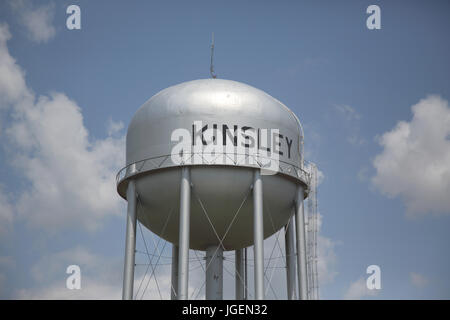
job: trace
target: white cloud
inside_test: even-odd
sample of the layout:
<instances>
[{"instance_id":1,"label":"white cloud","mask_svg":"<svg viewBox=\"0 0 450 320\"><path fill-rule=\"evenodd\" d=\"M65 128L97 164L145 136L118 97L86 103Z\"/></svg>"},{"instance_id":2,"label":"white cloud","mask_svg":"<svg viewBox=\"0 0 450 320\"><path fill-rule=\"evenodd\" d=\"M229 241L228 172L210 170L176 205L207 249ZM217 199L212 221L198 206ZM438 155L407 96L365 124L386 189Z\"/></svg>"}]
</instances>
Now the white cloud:
<instances>
[{"instance_id":1,"label":"white cloud","mask_svg":"<svg viewBox=\"0 0 450 320\"><path fill-rule=\"evenodd\" d=\"M55 275L60 275L62 281L68 276L65 272L68 265L76 265L80 266L82 272L82 276L87 275L94 275L98 278L105 278L110 272L109 266L117 263L114 261L107 261L109 264L105 264L107 259L98 254L91 253L88 249L79 246L63 251L42 255L40 259L32 266L30 271L32 279L37 283L49 283L55 279ZM102 274L101 272L104 267L106 273ZM60 282L65 286L65 280ZM108 269L108 274L106 272Z\"/></svg>"},{"instance_id":2,"label":"white cloud","mask_svg":"<svg viewBox=\"0 0 450 320\"><path fill-rule=\"evenodd\" d=\"M110 137L103 140L89 141L87 131L83 124L81 112L76 103L70 100L63 94L54 94L49 97L40 97L35 105L31 105L19 115L7 130L10 141L17 147L15 157L15 164L18 168L31 183L29 190L23 193L18 202L17 207L19 215L33 224L49 228L81 223L85 227L89 229L95 229L99 220L106 215L118 213L120 199L116 194L114 187L115 183L114 177L117 170L123 163L123 140Z\"/></svg>"},{"instance_id":3,"label":"white cloud","mask_svg":"<svg viewBox=\"0 0 450 320\"><path fill-rule=\"evenodd\" d=\"M13 217L14 219L13 207L10 201L10 200L5 193L5 189L1 184L0 186L0 237L5 236L3 235L9 234L13 226Z\"/></svg>"},{"instance_id":4,"label":"white cloud","mask_svg":"<svg viewBox=\"0 0 450 320\"><path fill-rule=\"evenodd\" d=\"M345 116L344 117L349 121L358 120L362 117L360 115L355 109L348 105L334 105L337 111L338 111Z\"/></svg>"},{"instance_id":5,"label":"white cloud","mask_svg":"<svg viewBox=\"0 0 450 320\"><path fill-rule=\"evenodd\" d=\"M49 3L41 6L37 6L29 0L14 0L9 2L15 14L17 14L19 23L23 25L27 31L29 38L38 43L47 42L56 35L56 30L52 23L55 13L55 7L53 3Z\"/></svg>"},{"instance_id":6,"label":"white cloud","mask_svg":"<svg viewBox=\"0 0 450 320\"><path fill-rule=\"evenodd\" d=\"M2 273L0 273L0 297L2 300L6 298L8 293L6 287L7 287L6 280L6 275Z\"/></svg>"},{"instance_id":7,"label":"white cloud","mask_svg":"<svg viewBox=\"0 0 450 320\"><path fill-rule=\"evenodd\" d=\"M15 267L16 265L15 260L10 256L0 256L0 270L3 269L11 269Z\"/></svg>"},{"instance_id":8,"label":"white cloud","mask_svg":"<svg viewBox=\"0 0 450 320\"><path fill-rule=\"evenodd\" d=\"M10 284L8 281L10 277L9 276L10 272L15 272L16 262L11 256L0 256L0 299L6 299L10 297L11 293Z\"/></svg>"},{"instance_id":9,"label":"white cloud","mask_svg":"<svg viewBox=\"0 0 450 320\"><path fill-rule=\"evenodd\" d=\"M24 74L20 67L15 63L15 59L10 55L6 43L11 37L9 30L8 25L0 23L0 110L7 108L12 102L21 100L30 95L25 82Z\"/></svg>"},{"instance_id":10,"label":"white cloud","mask_svg":"<svg viewBox=\"0 0 450 320\"><path fill-rule=\"evenodd\" d=\"M357 280L356 281L351 283L344 295L344 299L349 300L359 300L364 298L376 296L379 292L379 290L374 289L372 290L368 289L366 284L366 280L362 277Z\"/></svg>"},{"instance_id":11,"label":"white cloud","mask_svg":"<svg viewBox=\"0 0 450 320\"><path fill-rule=\"evenodd\" d=\"M77 290L68 290L65 285L65 280L51 282L49 285L45 285L34 288L21 289L16 292L15 299L47 300L118 300L122 298L122 286L121 277L115 278L115 281L111 282L102 279L100 280L94 277L82 277L81 284L81 289ZM168 274L163 276L158 276L158 282L161 291L161 295L164 300L170 299L171 278ZM139 296L135 298L138 300L159 300L160 296L157 288L152 278L151 282L147 288L143 297ZM134 288L137 289L143 277L137 277L134 282ZM145 287L148 280L148 274L143 285ZM203 295L198 298L202 299Z\"/></svg>"},{"instance_id":12,"label":"white cloud","mask_svg":"<svg viewBox=\"0 0 450 320\"><path fill-rule=\"evenodd\" d=\"M63 93L53 93L48 96L36 96L25 84L24 73L9 53L6 41L10 37L7 25L1 25L0 30L0 70L7 70L8 74L0 73L0 101L3 101L3 109L9 111L10 119L5 130L8 154L11 162L27 181L27 189L17 196L17 203L13 206L19 218L33 226L43 228L48 231L68 227L80 226L94 231L105 217L118 214L123 205L115 190L115 174L124 162L124 137L109 136L104 139L93 139L84 125L80 107ZM115 124L115 129L111 132L116 134L119 127Z\"/></svg>"},{"instance_id":13,"label":"white cloud","mask_svg":"<svg viewBox=\"0 0 450 320\"><path fill-rule=\"evenodd\" d=\"M410 122L400 121L394 129L383 134L379 139L379 143L383 148L382 152L375 157L373 164L376 170L376 174L372 179L373 184L384 194L390 197L400 197L404 202L407 208L407 216L414 217L427 214L450 214L450 109L447 101L438 96L429 96L412 107L413 117Z\"/></svg>"},{"instance_id":14,"label":"white cloud","mask_svg":"<svg viewBox=\"0 0 450 320\"><path fill-rule=\"evenodd\" d=\"M337 270L337 256L335 252L335 248L336 244L332 239L319 235L318 236L317 253L318 257L318 261L317 265L318 269L319 284L322 286L333 282L338 273Z\"/></svg>"},{"instance_id":15,"label":"white cloud","mask_svg":"<svg viewBox=\"0 0 450 320\"><path fill-rule=\"evenodd\" d=\"M102 283L95 280L89 281L88 283L79 290L70 290L66 288L64 282L58 283L53 283L51 286L47 287L31 289L20 289L17 293L15 299L38 300L116 300L121 299L121 290L119 286L115 286L107 283Z\"/></svg>"},{"instance_id":16,"label":"white cloud","mask_svg":"<svg viewBox=\"0 0 450 320\"><path fill-rule=\"evenodd\" d=\"M304 158L307 159L313 159L318 158L320 147L322 143L322 138L319 132L320 132L319 128L315 125L310 123L305 122L303 125L305 138L304 153Z\"/></svg>"},{"instance_id":17,"label":"white cloud","mask_svg":"<svg viewBox=\"0 0 450 320\"><path fill-rule=\"evenodd\" d=\"M365 144L366 142L367 141L363 138L359 136L359 133L355 133L351 135L347 138L347 141L351 144L355 146L361 146ZM360 129L356 130L359 131L359 130Z\"/></svg>"},{"instance_id":18,"label":"white cloud","mask_svg":"<svg viewBox=\"0 0 450 320\"><path fill-rule=\"evenodd\" d=\"M31 273L34 283L28 288L22 288L15 291L13 298L22 299L61 299L65 300L88 299L122 299L122 284L123 260L104 256L94 253L83 247L76 247L63 251L46 255L31 267ZM171 293L171 270L170 265L163 264L158 266L151 280L152 268L145 274L146 265L136 267L134 286L134 293L137 300L150 299L154 300L165 299L170 299ZM81 271L81 290L70 290L66 288L66 280L69 275L65 273L66 267L73 264L78 265ZM200 268L189 273L189 291L190 297L195 298L192 293L197 291L204 282L204 274ZM204 286L197 298L204 299ZM155 280L155 276L158 282L159 292Z\"/></svg>"},{"instance_id":19,"label":"white cloud","mask_svg":"<svg viewBox=\"0 0 450 320\"><path fill-rule=\"evenodd\" d=\"M107 131L109 136L114 136L118 134L123 130L124 126L123 122L121 121L116 122L109 118L108 121Z\"/></svg>"},{"instance_id":20,"label":"white cloud","mask_svg":"<svg viewBox=\"0 0 450 320\"><path fill-rule=\"evenodd\" d=\"M76 247L68 250L42 256L40 260L31 267L31 275L34 282L34 286L17 290L14 293L14 298L21 299L121 299L121 260L105 257L99 254L95 254L82 247ZM81 290L70 290L66 288L66 280L69 274L64 273L69 265L79 265L81 272Z\"/></svg>"},{"instance_id":21,"label":"white cloud","mask_svg":"<svg viewBox=\"0 0 450 320\"><path fill-rule=\"evenodd\" d=\"M410 272L410 280L411 282L415 287L422 288L428 285L429 281L424 275L414 272Z\"/></svg>"},{"instance_id":22,"label":"white cloud","mask_svg":"<svg viewBox=\"0 0 450 320\"><path fill-rule=\"evenodd\" d=\"M317 177L317 185L319 185L324 181L325 177L324 173L319 169L317 165L311 162L308 162L304 164L304 169L311 174L313 174L312 171L313 170L315 165Z\"/></svg>"},{"instance_id":23,"label":"white cloud","mask_svg":"<svg viewBox=\"0 0 450 320\"><path fill-rule=\"evenodd\" d=\"M366 141L360 134L360 126L359 121L360 123L361 116L354 108L348 105L334 105L335 109L342 115L346 124L347 129L348 133L347 142L355 146L360 146L365 145Z\"/></svg>"}]
</instances>

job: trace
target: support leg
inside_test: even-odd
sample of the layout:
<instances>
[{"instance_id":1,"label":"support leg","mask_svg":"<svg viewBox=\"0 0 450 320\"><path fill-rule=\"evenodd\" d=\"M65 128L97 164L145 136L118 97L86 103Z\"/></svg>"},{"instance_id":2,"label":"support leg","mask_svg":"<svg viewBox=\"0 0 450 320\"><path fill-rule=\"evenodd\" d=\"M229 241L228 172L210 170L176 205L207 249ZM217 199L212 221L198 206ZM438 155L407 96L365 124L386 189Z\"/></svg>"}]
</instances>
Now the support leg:
<instances>
[{"instance_id":1,"label":"support leg","mask_svg":"<svg viewBox=\"0 0 450 320\"><path fill-rule=\"evenodd\" d=\"M178 260L179 250L177 245L173 244L172 247L172 254L171 275L171 300L175 300L177 299L178 291Z\"/></svg>"},{"instance_id":2,"label":"support leg","mask_svg":"<svg viewBox=\"0 0 450 320\"><path fill-rule=\"evenodd\" d=\"M245 272L244 278L245 282L244 289L244 300L248 300L248 265L247 260L248 262L247 255L247 248L245 248L244 251L244 274Z\"/></svg>"},{"instance_id":3,"label":"support leg","mask_svg":"<svg viewBox=\"0 0 450 320\"><path fill-rule=\"evenodd\" d=\"M244 289L245 291L245 283L244 256L244 250L246 249L237 249L239 250L235 250L235 296L236 300L244 300L245 296Z\"/></svg>"},{"instance_id":4,"label":"support leg","mask_svg":"<svg viewBox=\"0 0 450 320\"><path fill-rule=\"evenodd\" d=\"M307 279L306 254L306 240L305 229L304 208L303 203L304 197L303 193L303 189L300 185L297 190L295 219L296 223L297 261L298 269L299 300L307 300Z\"/></svg>"},{"instance_id":5,"label":"support leg","mask_svg":"<svg viewBox=\"0 0 450 320\"><path fill-rule=\"evenodd\" d=\"M295 276L296 270L295 251L294 228L294 217L291 217L288 223L285 227L285 239L286 261L286 269L287 291L287 296L288 300L296 300L296 274Z\"/></svg>"},{"instance_id":6,"label":"support leg","mask_svg":"<svg viewBox=\"0 0 450 320\"><path fill-rule=\"evenodd\" d=\"M206 300L223 300L223 252L222 247L215 246L207 247L206 254L206 267L207 265L206 274L206 289L205 287L206 295Z\"/></svg>"},{"instance_id":7,"label":"support leg","mask_svg":"<svg viewBox=\"0 0 450 320\"><path fill-rule=\"evenodd\" d=\"M253 195L254 215L254 253L255 265L254 269L255 287L255 300L264 300L264 275L263 234L263 190L262 181L259 169L255 169L254 172Z\"/></svg>"},{"instance_id":8,"label":"support leg","mask_svg":"<svg viewBox=\"0 0 450 320\"><path fill-rule=\"evenodd\" d=\"M135 181L130 179L127 189L127 199L128 203L127 214L126 239L125 253L124 270L123 283L122 300L133 300L133 284L134 280L135 258L136 232L136 222L137 218L136 209L136 198Z\"/></svg>"},{"instance_id":9,"label":"support leg","mask_svg":"<svg viewBox=\"0 0 450 320\"><path fill-rule=\"evenodd\" d=\"M189 250L190 228L190 198L191 193L190 180L190 171L189 167L182 167L182 174L180 190L180 212L179 235L179 252L178 269L179 273L178 282L178 300L188 300L188 284Z\"/></svg>"}]
</instances>

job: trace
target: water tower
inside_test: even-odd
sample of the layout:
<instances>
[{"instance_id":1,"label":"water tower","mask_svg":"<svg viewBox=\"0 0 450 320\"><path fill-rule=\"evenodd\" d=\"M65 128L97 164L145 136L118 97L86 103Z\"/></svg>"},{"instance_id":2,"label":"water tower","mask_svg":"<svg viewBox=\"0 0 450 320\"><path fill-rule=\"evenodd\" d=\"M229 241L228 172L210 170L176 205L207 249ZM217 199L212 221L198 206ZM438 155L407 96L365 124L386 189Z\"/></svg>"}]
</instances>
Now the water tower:
<instances>
[{"instance_id":1,"label":"water tower","mask_svg":"<svg viewBox=\"0 0 450 320\"><path fill-rule=\"evenodd\" d=\"M280 102L264 92L249 85L234 81L215 79L206 79L186 82L162 90L141 106L134 116L128 128L126 140L126 165L117 175L117 191L128 203L123 293L123 299L132 299L135 261L136 223L137 219L152 232L173 244L172 255L172 298L188 299L189 248L206 251L206 299L221 299L223 294L223 251L236 250L236 278L243 274L244 267L243 248L254 246L254 271L255 299L264 299L263 240L282 228L286 227L286 256L288 299L294 299L296 295L296 273L298 277L299 299L307 299L307 267L305 222L303 202L309 191L309 176L303 167L303 133L301 124L293 112ZM236 299L242 299L244 290L242 281L236 281ZM271 218L266 213L265 206L270 206L272 213Z\"/></svg>"}]
</instances>

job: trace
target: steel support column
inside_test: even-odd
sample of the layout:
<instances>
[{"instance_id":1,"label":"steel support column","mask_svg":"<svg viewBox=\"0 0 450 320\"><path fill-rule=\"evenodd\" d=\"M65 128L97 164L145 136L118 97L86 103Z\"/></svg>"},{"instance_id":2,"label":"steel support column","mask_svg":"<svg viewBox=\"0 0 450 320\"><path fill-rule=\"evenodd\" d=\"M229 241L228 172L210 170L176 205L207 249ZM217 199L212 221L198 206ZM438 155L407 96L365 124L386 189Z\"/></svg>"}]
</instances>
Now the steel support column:
<instances>
[{"instance_id":1,"label":"steel support column","mask_svg":"<svg viewBox=\"0 0 450 320\"><path fill-rule=\"evenodd\" d=\"M306 254L306 239L305 228L304 207L303 203L304 197L304 191L302 186L298 186L295 207L296 211L295 212L296 229L297 257L298 284L299 288L299 300L307 300L307 277Z\"/></svg>"},{"instance_id":2,"label":"steel support column","mask_svg":"<svg viewBox=\"0 0 450 320\"><path fill-rule=\"evenodd\" d=\"M174 244L172 244L172 254L171 275L171 300L175 300L177 299L178 291L178 257L179 253L178 246Z\"/></svg>"},{"instance_id":3,"label":"steel support column","mask_svg":"<svg viewBox=\"0 0 450 320\"><path fill-rule=\"evenodd\" d=\"M245 283L244 256L244 250L246 249L237 249L239 250L235 250L235 299L238 300L244 300L245 298Z\"/></svg>"},{"instance_id":4,"label":"steel support column","mask_svg":"<svg viewBox=\"0 0 450 320\"><path fill-rule=\"evenodd\" d=\"M189 251L190 229L190 200L191 196L190 175L190 168L185 166L182 169L180 191L180 209L179 232L179 247L178 270L179 273L178 278L178 300L188 300L188 285Z\"/></svg>"},{"instance_id":5,"label":"steel support column","mask_svg":"<svg viewBox=\"0 0 450 320\"><path fill-rule=\"evenodd\" d=\"M132 300L133 298L134 268L135 270L135 256L136 234L136 223L137 219L136 206L136 196L135 181L131 179L128 184L127 191L127 203L128 201L127 214L126 239L124 266L122 300Z\"/></svg>"},{"instance_id":6,"label":"steel support column","mask_svg":"<svg viewBox=\"0 0 450 320\"><path fill-rule=\"evenodd\" d=\"M254 219L253 223L254 235L254 271L255 293L255 300L264 300L264 267L263 226L263 190L262 181L260 173L260 169L254 169L253 192L253 212Z\"/></svg>"},{"instance_id":7,"label":"steel support column","mask_svg":"<svg viewBox=\"0 0 450 320\"><path fill-rule=\"evenodd\" d=\"M206 274L205 293L206 300L223 300L223 252L222 247L218 246L209 246L206 251Z\"/></svg>"},{"instance_id":8,"label":"steel support column","mask_svg":"<svg viewBox=\"0 0 450 320\"><path fill-rule=\"evenodd\" d=\"M247 246L244 250L244 278L245 282L244 289L244 300L248 300L248 265L247 260L248 262L247 255Z\"/></svg>"},{"instance_id":9,"label":"steel support column","mask_svg":"<svg viewBox=\"0 0 450 320\"><path fill-rule=\"evenodd\" d=\"M294 221L294 217L291 217L288 223L285 227L285 240L286 262L286 269L287 291L287 296L288 300L296 300L296 277L295 272L296 274L295 248Z\"/></svg>"}]
</instances>

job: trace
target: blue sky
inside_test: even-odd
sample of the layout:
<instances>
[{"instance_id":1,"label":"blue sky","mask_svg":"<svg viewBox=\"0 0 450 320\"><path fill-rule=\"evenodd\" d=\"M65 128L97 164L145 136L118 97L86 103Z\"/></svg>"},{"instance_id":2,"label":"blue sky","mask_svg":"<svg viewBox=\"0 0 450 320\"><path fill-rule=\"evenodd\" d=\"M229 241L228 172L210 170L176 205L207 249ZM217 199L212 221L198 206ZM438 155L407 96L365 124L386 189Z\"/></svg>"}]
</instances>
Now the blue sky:
<instances>
[{"instance_id":1,"label":"blue sky","mask_svg":"<svg viewBox=\"0 0 450 320\"><path fill-rule=\"evenodd\" d=\"M316 163L324 177L319 189L319 208L322 218L321 235L323 266L321 298L450 299L449 253L450 196L450 44L448 40L450 4L446 1L146 1L31 1L15 2L3 1L0 5L0 107L0 184L2 193L0 203L0 298L66 297L65 266L79 263L82 267L86 287L79 297L105 296L120 289L124 241L125 203L114 192L114 175L124 163L123 137L133 114L146 100L163 88L185 81L209 77L210 32L215 32L215 69L219 78L241 81L263 90L280 100L297 114L304 126L307 159ZM366 267L373 264L381 266L382 289L376 292L365 291ZM66 30L66 9L72 3L81 7L82 30ZM381 30L367 30L366 7L376 3L381 9ZM47 126L68 128L65 136ZM61 110L60 118L54 116L56 110Z\"/></svg>"}]
</instances>

